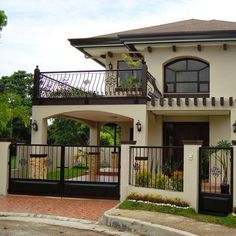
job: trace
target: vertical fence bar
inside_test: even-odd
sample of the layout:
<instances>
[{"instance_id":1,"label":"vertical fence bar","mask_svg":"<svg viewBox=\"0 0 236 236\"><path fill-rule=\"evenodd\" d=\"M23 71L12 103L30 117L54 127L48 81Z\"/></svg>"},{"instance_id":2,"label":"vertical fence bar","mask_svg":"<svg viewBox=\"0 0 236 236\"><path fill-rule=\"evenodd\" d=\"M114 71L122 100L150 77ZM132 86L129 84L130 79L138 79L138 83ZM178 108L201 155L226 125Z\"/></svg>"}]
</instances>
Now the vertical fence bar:
<instances>
[{"instance_id":1,"label":"vertical fence bar","mask_svg":"<svg viewBox=\"0 0 236 236\"><path fill-rule=\"evenodd\" d=\"M65 179L64 181L65 174L64 176L65 164L65 146L61 146L61 155L60 170L60 180L61 192L61 196L63 196L64 192L64 185Z\"/></svg>"}]
</instances>

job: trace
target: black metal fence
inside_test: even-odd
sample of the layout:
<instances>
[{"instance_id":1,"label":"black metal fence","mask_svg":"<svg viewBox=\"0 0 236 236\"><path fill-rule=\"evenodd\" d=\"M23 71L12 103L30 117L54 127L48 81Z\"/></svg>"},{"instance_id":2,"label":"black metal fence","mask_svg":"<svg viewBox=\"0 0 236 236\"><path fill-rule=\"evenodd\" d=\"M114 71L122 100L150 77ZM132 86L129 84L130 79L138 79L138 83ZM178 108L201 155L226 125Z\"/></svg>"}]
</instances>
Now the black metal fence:
<instances>
[{"instance_id":1,"label":"black metal fence","mask_svg":"<svg viewBox=\"0 0 236 236\"><path fill-rule=\"evenodd\" d=\"M233 204L233 148L207 147L201 147L199 153L199 212L204 213L221 215L225 215L232 212Z\"/></svg>"},{"instance_id":2,"label":"black metal fence","mask_svg":"<svg viewBox=\"0 0 236 236\"><path fill-rule=\"evenodd\" d=\"M40 72L38 68L36 68L34 78L34 99L43 98L83 98L106 97L117 97L136 96L143 97L152 96L157 97L161 95L155 83L155 79L147 70L146 66L143 66L143 69L110 70L101 70L79 71Z\"/></svg>"},{"instance_id":3,"label":"black metal fence","mask_svg":"<svg viewBox=\"0 0 236 236\"><path fill-rule=\"evenodd\" d=\"M36 145L14 144L10 148L9 185L9 193L17 193L51 195L80 196L101 197L118 197L119 193L120 163L120 147L100 146L63 146L55 145L51 146L45 145Z\"/></svg>"},{"instance_id":4,"label":"black metal fence","mask_svg":"<svg viewBox=\"0 0 236 236\"><path fill-rule=\"evenodd\" d=\"M233 171L232 167L233 155L233 148L227 148L205 147L201 147L201 151L199 167L200 173L200 189L202 192L217 193L230 194L232 191L232 178Z\"/></svg>"},{"instance_id":5,"label":"black metal fence","mask_svg":"<svg viewBox=\"0 0 236 236\"><path fill-rule=\"evenodd\" d=\"M146 147L137 146L135 147L130 147L130 174L129 179L130 185L141 187L163 189L168 190L179 191L183 191L183 176L184 172L183 163L183 147Z\"/></svg>"}]
</instances>

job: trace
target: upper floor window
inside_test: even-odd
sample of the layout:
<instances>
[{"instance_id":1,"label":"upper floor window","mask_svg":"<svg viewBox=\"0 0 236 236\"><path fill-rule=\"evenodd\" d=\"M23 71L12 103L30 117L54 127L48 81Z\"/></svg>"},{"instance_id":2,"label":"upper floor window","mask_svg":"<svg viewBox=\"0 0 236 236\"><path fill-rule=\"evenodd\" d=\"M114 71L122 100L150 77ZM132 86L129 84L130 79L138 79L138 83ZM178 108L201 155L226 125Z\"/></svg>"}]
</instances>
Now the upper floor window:
<instances>
[{"instance_id":1,"label":"upper floor window","mask_svg":"<svg viewBox=\"0 0 236 236\"><path fill-rule=\"evenodd\" d=\"M193 59L182 59L170 63L165 66L164 85L164 92L170 94L176 93L185 94L191 94L196 93L201 94L205 94L209 93L209 65L205 62L199 60Z\"/></svg>"}]
</instances>

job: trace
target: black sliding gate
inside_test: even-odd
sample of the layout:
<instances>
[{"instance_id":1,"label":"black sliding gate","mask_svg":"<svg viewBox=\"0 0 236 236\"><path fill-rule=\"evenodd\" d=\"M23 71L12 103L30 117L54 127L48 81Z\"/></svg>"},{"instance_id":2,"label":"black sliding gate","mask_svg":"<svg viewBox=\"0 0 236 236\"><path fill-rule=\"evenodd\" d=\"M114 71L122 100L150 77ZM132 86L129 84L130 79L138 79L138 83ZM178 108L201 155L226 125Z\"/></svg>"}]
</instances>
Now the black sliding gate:
<instances>
[{"instance_id":1,"label":"black sliding gate","mask_svg":"<svg viewBox=\"0 0 236 236\"><path fill-rule=\"evenodd\" d=\"M221 148L205 147L201 147L199 154L200 154L199 159L199 212L204 213L220 215L224 215L232 212L233 204L233 148Z\"/></svg>"},{"instance_id":2,"label":"black sliding gate","mask_svg":"<svg viewBox=\"0 0 236 236\"><path fill-rule=\"evenodd\" d=\"M120 167L120 147L102 146L87 146L83 147L77 146L59 146L14 144L10 145L9 174L9 188L7 192L17 194L44 195L55 196L99 198L119 199Z\"/></svg>"}]
</instances>

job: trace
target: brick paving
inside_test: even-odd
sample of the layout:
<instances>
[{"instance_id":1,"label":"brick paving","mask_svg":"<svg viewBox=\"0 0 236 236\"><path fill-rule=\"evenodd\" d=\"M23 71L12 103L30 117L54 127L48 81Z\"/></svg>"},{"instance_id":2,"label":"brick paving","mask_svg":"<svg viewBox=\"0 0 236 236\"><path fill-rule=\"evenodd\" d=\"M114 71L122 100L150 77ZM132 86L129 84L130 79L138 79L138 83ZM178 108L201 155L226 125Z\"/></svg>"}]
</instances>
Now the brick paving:
<instances>
[{"instance_id":1,"label":"brick paving","mask_svg":"<svg viewBox=\"0 0 236 236\"><path fill-rule=\"evenodd\" d=\"M70 217L88 220L93 220L97 221L103 214L106 211L118 204L118 200L112 200L90 199L85 199L77 198L79 199L65 198L51 197L33 196L11 195L5 196L0 196L0 212L6 212L29 213L42 214L59 216Z\"/></svg>"}]
</instances>

